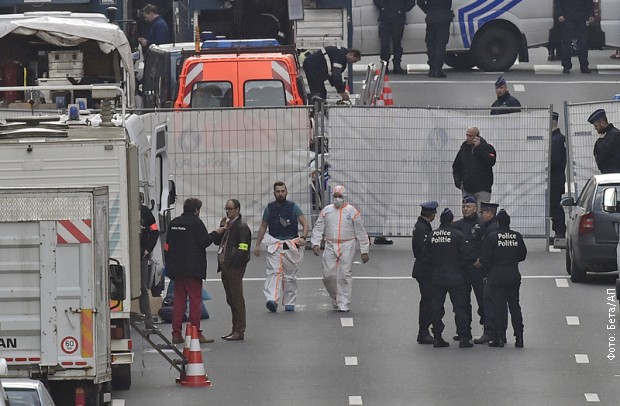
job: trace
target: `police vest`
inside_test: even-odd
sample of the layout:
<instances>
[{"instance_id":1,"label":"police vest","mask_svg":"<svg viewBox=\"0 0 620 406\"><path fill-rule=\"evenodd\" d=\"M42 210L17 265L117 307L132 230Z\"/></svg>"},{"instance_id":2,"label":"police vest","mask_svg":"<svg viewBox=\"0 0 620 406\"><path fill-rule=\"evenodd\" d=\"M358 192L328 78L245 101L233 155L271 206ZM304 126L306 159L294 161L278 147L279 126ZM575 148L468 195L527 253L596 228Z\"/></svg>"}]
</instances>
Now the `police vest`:
<instances>
[{"instance_id":1,"label":"police vest","mask_svg":"<svg viewBox=\"0 0 620 406\"><path fill-rule=\"evenodd\" d=\"M276 238L283 239L298 237L298 222L297 217L294 212L294 203L290 201L286 201L281 205L274 201L268 204L269 213L267 221L269 228L269 234Z\"/></svg>"}]
</instances>

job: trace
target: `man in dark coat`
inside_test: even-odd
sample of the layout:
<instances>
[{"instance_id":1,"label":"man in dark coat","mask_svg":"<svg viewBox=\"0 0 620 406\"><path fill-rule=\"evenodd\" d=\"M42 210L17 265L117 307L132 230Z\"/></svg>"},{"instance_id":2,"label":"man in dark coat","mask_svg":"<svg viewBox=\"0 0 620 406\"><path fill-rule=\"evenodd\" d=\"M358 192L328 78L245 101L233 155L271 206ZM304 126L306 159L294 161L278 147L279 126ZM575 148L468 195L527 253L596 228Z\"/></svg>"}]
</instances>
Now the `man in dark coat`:
<instances>
[{"instance_id":1,"label":"man in dark coat","mask_svg":"<svg viewBox=\"0 0 620 406\"><path fill-rule=\"evenodd\" d=\"M488 345L492 347L503 347L505 341L502 337L506 334L507 318L506 304L510 312L511 321L516 339L515 346L519 348L523 348L523 319L519 299L519 293L521 278L518 263L526 259L527 251L521 234L510 229L510 216L502 209L497 216L499 230L488 235L483 242L480 260L486 270L492 306L494 307L492 324L494 336Z\"/></svg>"},{"instance_id":2,"label":"man in dark coat","mask_svg":"<svg viewBox=\"0 0 620 406\"><path fill-rule=\"evenodd\" d=\"M419 314L419 330L417 338L417 342L421 344L433 344L434 340L429 332L429 328L432 322L432 303L431 298L432 288L431 284L432 276L432 265L430 255L430 236L432 233L432 228L431 223L435 217L438 204L436 201L429 201L421 204L421 213L413 229L412 248L415 259L412 276L418 282L420 291Z\"/></svg>"},{"instance_id":3,"label":"man in dark coat","mask_svg":"<svg viewBox=\"0 0 620 406\"><path fill-rule=\"evenodd\" d=\"M393 50L393 73L398 74L403 74L407 72L401 66L403 51L401 44L406 23L406 13L412 10L415 5L415 0L373 0L374 4L379 11L379 35L381 47L380 54L380 58L389 65L390 56Z\"/></svg>"},{"instance_id":4,"label":"man in dark coat","mask_svg":"<svg viewBox=\"0 0 620 406\"><path fill-rule=\"evenodd\" d=\"M592 113L588 119L589 123L593 124L599 135L594 147L594 155L598 168L602 174L609 173L620 173L620 131L608 122L605 111L601 108Z\"/></svg>"},{"instance_id":5,"label":"man in dark coat","mask_svg":"<svg viewBox=\"0 0 620 406\"><path fill-rule=\"evenodd\" d=\"M589 68L588 55L587 21L594 23L594 9L592 0L559 0L557 4L557 20L560 24L561 30L561 56L563 69L563 73L568 74L572 67L572 43L573 39L577 39L577 53L580 65L581 72L588 74L592 72Z\"/></svg>"},{"instance_id":6,"label":"man in dark coat","mask_svg":"<svg viewBox=\"0 0 620 406\"><path fill-rule=\"evenodd\" d=\"M465 265L466 287L466 300L467 314L471 323L472 317L471 293L473 289L478 307L478 313L481 325L485 324L483 297L483 291L484 285L482 273L480 269L473 266L480 254L480 242L478 238L481 226L481 219L477 212L477 205L474 196L465 196L462 201L462 210L463 218L455 222L453 226L463 234L467 244L467 253ZM454 339L458 341L461 337L455 336Z\"/></svg>"},{"instance_id":7,"label":"man in dark coat","mask_svg":"<svg viewBox=\"0 0 620 406\"><path fill-rule=\"evenodd\" d=\"M500 115L514 113L521 111L520 107L521 107L519 100L510 94L507 87L507 82L503 76L499 76L495 83L495 90L497 98L495 102L493 102L490 114L493 115Z\"/></svg>"},{"instance_id":8,"label":"man in dark coat","mask_svg":"<svg viewBox=\"0 0 620 406\"><path fill-rule=\"evenodd\" d=\"M461 190L463 197L469 195L474 196L479 207L481 202L491 200L491 194L493 182L493 167L496 162L496 152L493 146L480 136L480 130L476 127L467 128L466 135L466 139L461 146L452 165L455 186Z\"/></svg>"},{"instance_id":9,"label":"man in dark coat","mask_svg":"<svg viewBox=\"0 0 620 406\"><path fill-rule=\"evenodd\" d=\"M166 264L168 275L175 282L174 289L174 297L172 321L172 342L176 344L185 342L181 329L183 316L186 310L187 297L189 296L189 322L200 330L200 322L202 299L202 282L206 277L207 264L205 249L212 244L225 229L221 227L209 234L199 215L202 203L198 198L187 198L184 203L182 214L171 221L168 227L166 246ZM213 339L207 339L200 333L199 339L201 343L213 342Z\"/></svg>"},{"instance_id":10,"label":"man in dark coat","mask_svg":"<svg viewBox=\"0 0 620 406\"><path fill-rule=\"evenodd\" d=\"M349 96L342 78L342 74L349 63L357 63L361 58L360 50L343 48L335 46L327 46L306 57L303 63L303 67L307 80L310 92L309 99L317 95L324 99L327 97L327 91L324 82L327 81L331 84L345 101L349 100Z\"/></svg>"},{"instance_id":11,"label":"man in dark coat","mask_svg":"<svg viewBox=\"0 0 620 406\"><path fill-rule=\"evenodd\" d=\"M225 208L227 219L221 225L226 225L226 230L223 235L214 242L220 246L218 253L218 272L221 272L221 278L225 290L227 303L231 307L232 317L232 331L228 334L221 337L225 340L230 341L243 340L246 327L246 312L242 281L246 270L246 266L250 259L251 231L240 213L240 202L236 199L231 199L226 202Z\"/></svg>"},{"instance_id":12,"label":"man in dark coat","mask_svg":"<svg viewBox=\"0 0 620 406\"><path fill-rule=\"evenodd\" d=\"M149 270L149 265L150 255L157 243L159 236L158 226L153 215L147 206L140 204L140 247L141 269L141 294L139 298L139 305L140 311L148 320L152 319L152 315L150 307L150 300L148 292L152 285L151 276Z\"/></svg>"},{"instance_id":13,"label":"man in dark coat","mask_svg":"<svg viewBox=\"0 0 620 406\"><path fill-rule=\"evenodd\" d=\"M552 228L555 234L555 238L565 238L566 231L565 216L564 210L560 203L562 195L565 193L565 188L566 176L565 172L567 160L566 151L565 138L558 126L559 113L552 112L552 125L553 129L551 137L551 154L550 177L550 213L552 221Z\"/></svg>"},{"instance_id":14,"label":"man in dark coat","mask_svg":"<svg viewBox=\"0 0 620 406\"><path fill-rule=\"evenodd\" d=\"M165 20L159 13L157 7L151 4L147 4L142 10L143 16L151 25L148 33L147 38L140 37L138 39L140 43L144 48L148 49L149 46L155 44L165 44L170 42L170 33L169 28Z\"/></svg>"},{"instance_id":15,"label":"man in dark coat","mask_svg":"<svg viewBox=\"0 0 620 406\"><path fill-rule=\"evenodd\" d=\"M445 59L446 46L450 37L450 25L453 19L454 15L452 11L452 0L417 0L418 5L426 15L425 19L426 25L426 29L425 40L427 47L428 62L430 67L428 77L444 78L447 76L442 69Z\"/></svg>"},{"instance_id":16,"label":"man in dark coat","mask_svg":"<svg viewBox=\"0 0 620 406\"><path fill-rule=\"evenodd\" d=\"M453 215L451 211L445 208L440 217L440 227L432 232L430 239L430 255L433 268L432 282L432 304L434 347L446 347L450 345L442 337L442 333L445 326L442 319L445 314L444 306L447 293L449 293L455 315L455 322L460 340L459 348L468 348L474 346L471 342L471 328L467 314L465 294L465 278L463 266L463 261L467 254L465 238L459 231L452 227Z\"/></svg>"}]
</instances>

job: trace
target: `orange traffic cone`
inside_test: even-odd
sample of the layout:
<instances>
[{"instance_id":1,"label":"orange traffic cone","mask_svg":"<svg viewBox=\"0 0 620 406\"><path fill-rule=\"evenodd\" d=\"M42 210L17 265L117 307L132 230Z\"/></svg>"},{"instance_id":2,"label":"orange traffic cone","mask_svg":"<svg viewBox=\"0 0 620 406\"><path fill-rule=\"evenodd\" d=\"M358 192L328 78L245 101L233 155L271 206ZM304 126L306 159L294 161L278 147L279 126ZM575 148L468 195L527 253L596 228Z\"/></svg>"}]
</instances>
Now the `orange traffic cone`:
<instances>
[{"instance_id":1,"label":"orange traffic cone","mask_svg":"<svg viewBox=\"0 0 620 406\"><path fill-rule=\"evenodd\" d=\"M181 376L177 381L181 386L200 387L204 387L211 386L211 382L208 378L205 372L200 346L198 328L195 326L191 326L191 341L188 358L188 363L185 376Z\"/></svg>"},{"instance_id":2,"label":"orange traffic cone","mask_svg":"<svg viewBox=\"0 0 620 406\"><path fill-rule=\"evenodd\" d=\"M387 75L385 75L384 79L384 83L381 96L383 98L385 107L386 106L392 106L394 105L392 97L392 91L391 87L389 83L389 80Z\"/></svg>"},{"instance_id":3,"label":"orange traffic cone","mask_svg":"<svg viewBox=\"0 0 620 406\"><path fill-rule=\"evenodd\" d=\"M188 323L186 325L185 340L183 352L183 356L187 359L188 359L190 350L191 342L191 325L192 324Z\"/></svg>"}]
</instances>

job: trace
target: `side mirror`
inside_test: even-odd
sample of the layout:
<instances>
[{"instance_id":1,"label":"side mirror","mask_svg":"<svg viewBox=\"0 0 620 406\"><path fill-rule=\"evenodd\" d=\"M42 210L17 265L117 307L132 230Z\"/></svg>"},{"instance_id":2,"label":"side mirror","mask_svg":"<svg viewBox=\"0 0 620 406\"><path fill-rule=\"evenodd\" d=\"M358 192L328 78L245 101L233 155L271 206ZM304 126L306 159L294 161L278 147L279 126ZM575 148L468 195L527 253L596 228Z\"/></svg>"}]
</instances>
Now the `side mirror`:
<instances>
[{"instance_id":1,"label":"side mirror","mask_svg":"<svg viewBox=\"0 0 620 406\"><path fill-rule=\"evenodd\" d=\"M604 188L603 195L603 199L602 205L603 211L611 213L617 212L617 195L615 187Z\"/></svg>"},{"instance_id":2,"label":"side mirror","mask_svg":"<svg viewBox=\"0 0 620 406\"><path fill-rule=\"evenodd\" d=\"M111 258L109 259L115 263L109 264L109 275L110 283L109 290L110 300L115 301L121 301L126 299L125 291L125 275L124 266L122 266L118 260Z\"/></svg>"},{"instance_id":3,"label":"side mirror","mask_svg":"<svg viewBox=\"0 0 620 406\"><path fill-rule=\"evenodd\" d=\"M575 201L573 197L566 197L561 199L560 204L563 206L575 206Z\"/></svg>"}]
</instances>

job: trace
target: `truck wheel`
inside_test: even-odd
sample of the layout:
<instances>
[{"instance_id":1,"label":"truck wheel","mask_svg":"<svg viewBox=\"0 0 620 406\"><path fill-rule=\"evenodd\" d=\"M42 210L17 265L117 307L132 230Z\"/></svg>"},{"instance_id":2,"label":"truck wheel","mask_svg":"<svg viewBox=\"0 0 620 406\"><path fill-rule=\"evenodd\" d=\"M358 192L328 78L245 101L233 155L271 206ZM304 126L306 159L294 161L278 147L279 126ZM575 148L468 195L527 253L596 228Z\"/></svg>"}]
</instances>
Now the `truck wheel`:
<instances>
[{"instance_id":1,"label":"truck wheel","mask_svg":"<svg viewBox=\"0 0 620 406\"><path fill-rule=\"evenodd\" d=\"M482 71L501 72L508 70L514 63L518 54L518 40L513 33L509 29L502 27L492 27L481 31L477 34L472 47L472 55L473 61Z\"/></svg>"},{"instance_id":2,"label":"truck wheel","mask_svg":"<svg viewBox=\"0 0 620 406\"><path fill-rule=\"evenodd\" d=\"M112 369L112 388L115 390L129 390L131 386L131 364L122 364L120 365L114 365Z\"/></svg>"},{"instance_id":3,"label":"truck wheel","mask_svg":"<svg viewBox=\"0 0 620 406\"><path fill-rule=\"evenodd\" d=\"M452 68L459 71L467 71L471 69L474 65L471 60L469 52L446 52L445 59L445 63Z\"/></svg>"}]
</instances>

